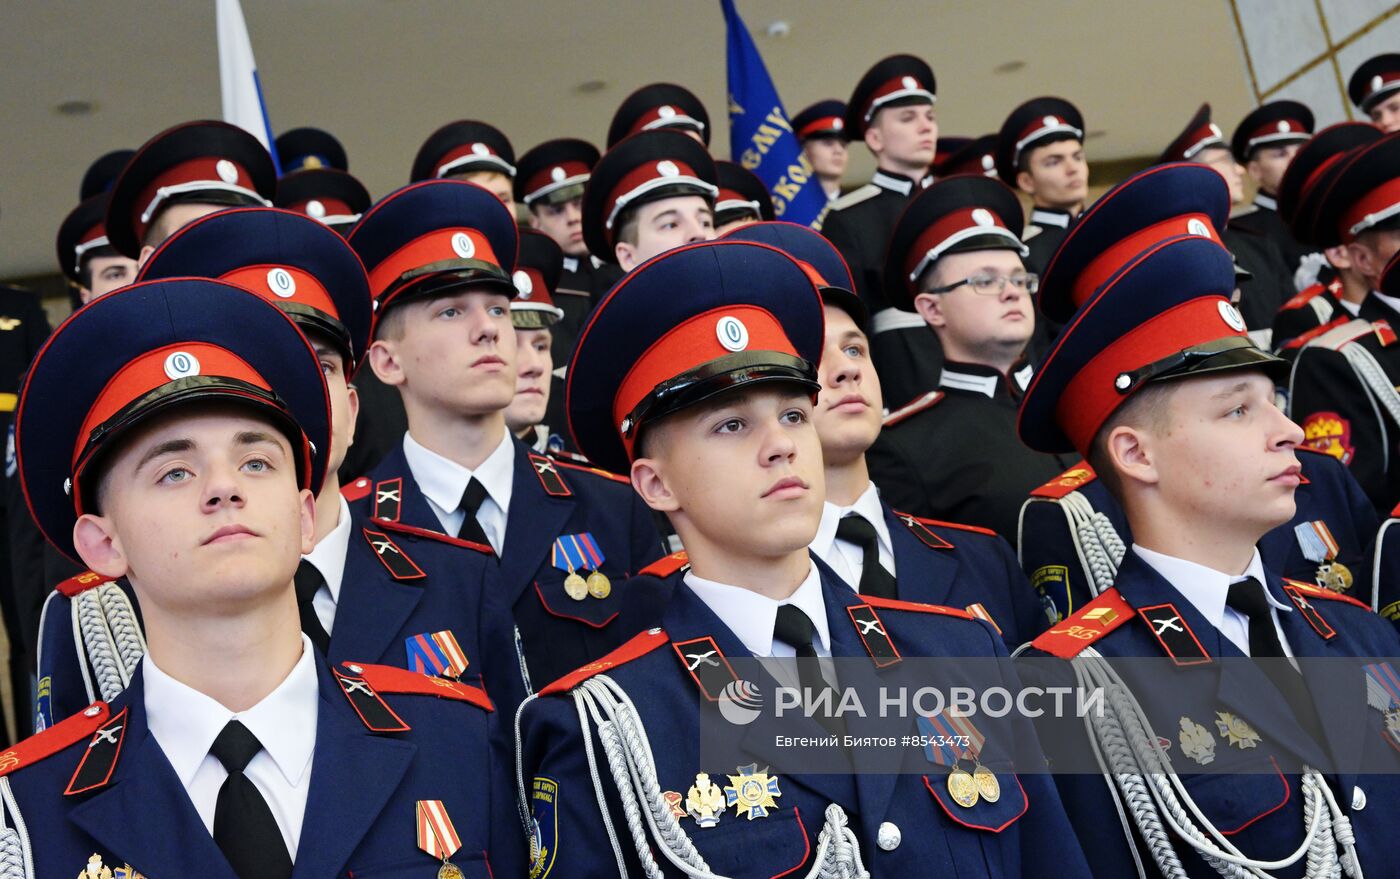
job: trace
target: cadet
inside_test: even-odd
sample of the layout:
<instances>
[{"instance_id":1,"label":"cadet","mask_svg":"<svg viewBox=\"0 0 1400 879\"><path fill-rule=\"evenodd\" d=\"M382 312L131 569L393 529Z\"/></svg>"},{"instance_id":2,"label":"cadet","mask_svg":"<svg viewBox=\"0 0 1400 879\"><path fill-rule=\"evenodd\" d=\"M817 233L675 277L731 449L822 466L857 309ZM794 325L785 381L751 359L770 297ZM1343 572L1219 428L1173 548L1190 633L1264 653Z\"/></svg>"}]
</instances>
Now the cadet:
<instances>
[{"instance_id":1,"label":"cadet","mask_svg":"<svg viewBox=\"0 0 1400 879\"><path fill-rule=\"evenodd\" d=\"M651 260L621 282L586 327L571 363L568 407L572 429L590 460L631 474L633 484L652 507L668 514L689 552L656 565L636 585L660 597L653 624L614 653L553 683L519 711L520 797L533 833L531 876L809 876L1040 875L1051 858L1063 876L1088 875L1048 775L1016 775L1010 763L982 753L983 773L995 777L1000 796L956 806L947 796L947 770L914 751L904 774L789 772L793 752L776 751L769 736L748 736L742 746L755 766L702 764L702 724L722 723L715 702L738 679L729 658L772 657L783 673L820 674L811 659L827 656L868 668L884 656L994 656L1004 650L993 629L960 610L859 595L808 553L823 512L821 445L811 419L823 341L821 300L808 270L777 250L753 242L719 241L678 248ZM718 786L729 776L729 806Z\"/></svg>"},{"instance_id":2,"label":"cadet","mask_svg":"<svg viewBox=\"0 0 1400 879\"><path fill-rule=\"evenodd\" d=\"M703 147L693 139L673 130L647 131L631 136L611 147L595 166L586 187L583 202L583 232L589 252L628 271L658 253L683 244L714 238L714 206L718 193L715 164Z\"/></svg>"},{"instance_id":3,"label":"cadet","mask_svg":"<svg viewBox=\"0 0 1400 879\"><path fill-rule=\"evenodd\" d=\"M513 210L513 183L516 173L514 150L508 138L497 128L487 123L473 120L459 120L442 126L425 140L414 160L410 177L411 182L439 179L457 179L476 183L491 192L505 205Z\"/></svg>"},{"instance_id":4,"label":"cadet","mask_svg":"<svg viewBox=\"0 0 1400 879\"><path fill-rule=\"evenodd\" d=\"M533 229L520 232L519 250L513 279L518 295L511 302L511 318L516 340L516 384L514 397L505 411L506 428L535 452L546 454L563 447L562 399L562 383L554 374L552 351L552 333L562 316L561 310L554 305L553 294L561 272L561 251L552 238ZM551 419L549 413L560 413Z\"/></svg>"},{"instance_id":5,"label":"cadet","mask_svg":"<svg viewBox=\"0 0 1400 879\"><path fill-rule=\"evenodd\" d=\"M511 640L491 646L483 643L484 597L498 588L497 568L489 547L352 516L335 471L354 439L359 400L349 382L368 345L371 321L369 286L355 254L341 238L309 218L277 209L232 209L190 223L161 245L143 267L142 280L207 276L242 287L283 308L303 331L319 358L331 405L332 432L327 475L316 496L315 549L304 557L295 578L301 626L314 645L333 662L354 658L479 683L485 670L498 670L488 681L495 698L509 702L511 686L519 690ZM112 700L141 659L118 635L141 629L129 584L113 584L87 574L61 584L46 603L38 671L49 703L40 707L38 722L46 727L97 699Z\"/></svg>"},{"instance_id":6,"label":"cadet","mask_svg":"<svg viewBox=\"0 0 1400 879\"><path fill-rule=\"evenodd\" d=\"M192 121L171 128L150 139L132 157L114 183L104 223L110 243L119 253L143 263L157 246L187 222L230 206L271 206L276 190L276 171L271 157L261 143L245 130L221 121Z\"/></svg>"},{"instance_id":7,"label":"cadet","mask_svg":"<svg viewBox=\"0 0 1400 879\"><path fill-rule=\"evenodd\" d=\"M1385 133L1392 133L1400 129L1400 54L1388 53L1370 58L1354 71L1348 83L1348 93L1353 103L1378 127Z\"/></svg>"},{"instance_id":8,"label":"cadet","mask_svg":"<svg viewBox=\"0 0 1400 879\"><path fill-rule=\"evenodd\" d=\"M411 864L448 875L516 875L523 865L509 827L511 806L497 791L501 765L488 743L491 701L479 687L362 663L328 664L298 627L293 580L299 557L313 547L317 487L333 442L319 358L281 310L240 289L216 281L183 279L133 285L90 303L56 331L30 371L19 412L17 438L26 499L47 539L107 579L127 576L142 606L148 650L119 698L93 705L14 748L4 766L4 838L16 875L291 877L365 875Z\"/></svg>"},{"instance_id":9,"label":"cadet","mask_svg":"<svg viewBox=\"0 0 1400 879\"><path fill-rule=\"evenodd\" d=\"M1143 251L1176 236L1189 235L1219 242L1218 225L1228 217L1228 186L1219 174L1196 164L1159 165L1131 177L1099 198L1077 223L1061 245L1041 283L1039 297L1059 320L1070 320L1075 307ZM1060 613L1067 616L1110 587L1133 539L1121 506L1091 466L1082 461L1033 491L1021 510L1018 547L1022 566L1039 592L1053 600ZM1285 576L1346 592L1361 600L1369 600L1370 572L1364 558L1376 526L1376 517L1364 493L1340 463L1322 454L1301 454L1303 484L1296 491L1296 513L1289 522L1270 531L1258 544L1265 564Z\"/></svg>"},{"instance_id":10,"label":"cadet","mask_svg":"<svg viewBox=\"0 0 1400 879\"><path fill-rule=\"evenodd\" d=\"M923 60L909 55L895 55L878 62L859 80L848 103L843 131L847 139L862 139L878 164L870 182L832 202L821 231L840 251L856 281L857 290L872 316L870 325L873 361L880 376L886 400L892 407L901 406L936 386L943 356L923 321L916 315L892 306L887 299L881 274L892 230L912 195L932 182L929 172L937 149L936 85L933 71Z\"/></svg>"},{"instance_id":11,"label":"cadet","mask_svg":"<svg viewBox=\"0 0 1400 879\"><path fill-rule=\"evenodd\" d=\"M582 225L582 198L592 170L599 158L599 152L592 144L576 139L556 139L537 145L519 159L514 198L529 209L531 227L549 236L560 247L562 270L557 287L553 292L564 316L551 327L553 360L561 364L567 361L577 334L597 300L601 299L622 274L616 267L589 253Z\"/></svg>"},{"instance_id":12,"label":"cadet","mask_svg":"<svg viewBox=\"0 0 1400 879\"><path fill-rule=\"evenodd\" d=\"M1029 252L1025 260L1026 269L1036 273L1043 272L1051 256L1085 206L1088 190L1089 167L1084 155L1084 121L1078 109L1068 101L1054 96L1029 100L1011 112L1002 125L996 141L996 169L1002 181L1030 197L1032 208L1022 236Z\"/></svg>"},{"instance_id":13,"label":"cadet","mask_svg":"<svg viewBox=\"0 0 1400 879\"><path fill-rule=\"evenodd\" d=\"M1267 331L1278 309L1296 293L1284 253L1271 238L1228 224L1220 229L1223 243L1250 278L1240 284L1241 295L1240 310L1252 331ZM1210 104L1201 105L1194 117L1157 160L1159 164L1188 161L1207 165L1221 174L1228 183L1232 208L1244 201L1243 170L1236 161L1218 126L1212 122Z\"/></svg>"},{"instance_id":14,"label":"cadet","mask_svg":"<svg viewBox=\"0 0 1400 879\"><path fill-rule=\"evenodd\" d=\"M1007 541L985 529L917 517L891 509L870 479L864 454L880 433L883 408L878 377L870 364L868 340L862 329L867 317L841 256L818 232L788 222L754 224L724 236L726 240L746 240L769 244L815 269L822 280L825 341L818 375L822 389L811 413L822 448L826 498L812 551L862 595L959 607L992 623L1011 650L1043 631L1049 619L1021 573Z\"/></svg>"},{"instance_id":15,"label":"cadet","mask_svg":"<svg viewBox=\"0 0 1400 879\"><path fill-rule=\"evenodd\" d=\"M1299 350L1290 380L1290 414L1304 427L1306 445L1333 454L1346 463L1381 515L1388 513L1400 499L1400 467L1392 464L1395 431L1400 430L1400 392L1395 391L1400 374L1400 345L1396 345L1395 327L1400 326L1400 302L1379 291L1380 274L1400 245L1400 134L1392 134L1340 156L1313 186L1320 188L1311 231L1322 246L1344 245L1352 267L1370 289L1355 318L1313 338Z\"/></svg>"},{"instance_id":16,"label":"cadet","mask_svg":"<svg viewBox=\"0 0 1400 879\"><path fill-rule=\"evenodd\" d=\"M538 455L506 430L504 413L516 388L516 347L509 302L520 295L512 280L518 237L511 214L479 187L459 181L431 181L399 189L374 206L349 237L369 271L378 320L370 348L370 364L380 379L401 392L410 425L403 440L360 484L367 494L355 502L372 516L491 545L500 557L501 586L491 623L515 638L520 672L534 689L606 652L633 632L618 632L612 622L629 597L612 583L661 556L661 542L648 511L623 478Z\"/></svg>"},{"instance_id":17,"label":"cadet","mask_svg":"<svg viewBox=\"0 0 1400 879\"><path fill-rule=\"evenodd\" d=\"M712 133L707 112L702 102L688 89L672 83L654 83L637 89L620 104L610 123L607 142L609 152L625 139L642 131L673 130L683 132L708 149Z\"/></svg>"},{"instance_id":18,"label":"cadet","mask_svg":"<svg viewBox=\"0 0 1400 879\"><path fill-rule=\"evenodd\" d=\"M1029 491L1062 470L1067 462L1027 449L1014 434L1017 401L1031 377L1032 367L1022 359L1036 322L1032 296L1039 280L1023 266L1022 211L1016 196L997 180L962 175L936 183L913 200L895 228L884 273L888 302L914 312L930 325L947 358L937 388L885 416L884 429L867 455L871 475L886 502L907 513L984 527L1014 542L1018 509Z\"/></svg>"},{"instance_id":19,"label":"cadet","mask_svg":"<svg viewBox=\"0 0 1400 879\"><path fill-rule=\"evenodd\" d=\"M845 103L834 98L813 103L792 117L792 127L829 201L841 197L842 185L849 161L849 153L844 132L846 109Z\"/></svg>"},{"instance_id":20,"label":"cadet","mask_svg":"<svg viewBox=\"0 0 1400 879\"><path fill-rule=\"evenodd\" d=\"M348 172L333 168L308 168L282 175L278 182L276 206L304 214L326 225L344 237L373 201L362 183Z\"/></svg>"},{"instance_id":21,"label":"cadet","mask_svg":"<svg viewBox=\"0 0 1400 879\"><path fill-rule=\"evenodd\" d=\"M974 139L970 139L957 149L952 151L934 167L934 171L938 179L961 174L973 174L991 177L998 177L995 155L998 134L987 134ZM940 143L948 140L941 138Z\"/></svg>"},{"instance_id":22,"label":"cadet","mask_svg":"<svg viewBox=\"0 0 1400 879\"><path fill-rule=\"evenodd\" d=\"M136 259L120 254L111 244L105 230L105 217L109 195L102 192L80 203L62 222L57 238L59 268L76 290L80 305L134 281L137 270Z\"/></svg>"},{"instance_id":23,"label":"cadet","mask_svg":"<svg viewBox=\"0 0 1400 879\"><path fill-rule=\"evenodd\" d=\"M774 211L771 195L761 180L751 172L734 162L716 161L718 193L715 204L714 222L717 236L747 224L775 220Z\"/></svg>"},{"instance_id":24,"label":"cadet","mask_svg":"<svg viewBox=\"0 0 1400 879\"><path fill-rule=\"evenodd\" d=\"M1036 651L1070 660L1082 686L1123 688L1088 724L1103 777L1060 771L1056 780L1096 876L1203 876L1230 875L1362 875L1353 862L1384 874L1393 862L1393 814L1400 792L1383 776L1321 775L1330 753L1352 765L1400 768L1383 716L1391 699L1368 700L1361 662L1346 663L1325 686L1316 668L1285 664L1283 657L1391 657L1400 641L1391 627L1354 599L1308 584L1283 580L1265 566L1255 544L1293 516L1301 470L1294 452L1303 432L1276 407L1274 383L1287 364L1255 346L1231 300L1235 284L1231 258L1213 239L1188 233L1170 238L1132 259L1080 307L1032 382L1021 407L1020 433L1029 446L1047 452L1078 451L1121 502L1136 541L1109 589L1032 643ZM1163 657L1151 665L1112 662L1121 657Z\"/></svg>"},{"instance_id":25,"label":"cadet","mask_svg":"<svg viewBox=\"0 0 1400 879\"><path fill-rule=\"evenodd\" d=\"M1236 162L1243 167L1256 186L1256 195L1250 209L1230 219L1232 225L1273 239L1283 251L1290 271L1297 269L1304 252L1278 211L1277 195L1284 173L1298 150L1313 135L1314 117L1308 107L1295 101L1281 100L1266 103L1254 109L1237 126L1231 140L1231 150Z\"/></svg>"}]
</instances>

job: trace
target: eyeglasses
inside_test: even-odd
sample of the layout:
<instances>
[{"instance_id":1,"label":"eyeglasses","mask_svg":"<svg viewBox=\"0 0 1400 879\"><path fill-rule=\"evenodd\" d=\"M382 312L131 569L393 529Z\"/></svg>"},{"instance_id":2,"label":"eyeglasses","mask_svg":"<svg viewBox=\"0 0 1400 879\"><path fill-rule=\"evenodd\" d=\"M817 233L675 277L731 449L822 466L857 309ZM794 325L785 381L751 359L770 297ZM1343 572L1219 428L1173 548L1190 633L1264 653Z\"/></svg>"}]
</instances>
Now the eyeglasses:
<instances>
[{"instance_id":1,"label":"eyeglasses","mask_svg":"<svg viewBox=\"0 0 1400 879\"><path fill-rule=\"evenodd\" d=\"M964 285L970 286L975 294L987 296L1000 296L1008 284L1034 295L1038 290L1039 276L1033 273L1017 273L1010 276L986 274L974 275L949 285L930 289L924 292L932 294L946 293Z\"/></svg>"}]
</instances>

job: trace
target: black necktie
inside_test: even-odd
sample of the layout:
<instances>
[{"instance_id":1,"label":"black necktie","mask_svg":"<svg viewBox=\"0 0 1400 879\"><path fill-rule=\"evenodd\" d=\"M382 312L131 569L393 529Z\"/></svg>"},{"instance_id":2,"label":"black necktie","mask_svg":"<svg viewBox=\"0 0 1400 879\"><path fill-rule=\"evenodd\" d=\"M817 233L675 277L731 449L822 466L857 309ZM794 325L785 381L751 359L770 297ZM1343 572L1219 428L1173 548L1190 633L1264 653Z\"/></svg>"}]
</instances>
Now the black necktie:
<instances>
[{"instance_id":1,"label":"black necktie","mask_svg":"<svg viewBox=\"0 0 1400 879\"><path fill-rule=\"evenodd\" d=\"M815 628L810 618L797 605L783 604L777 609L774 631L774 638L794 648L796 654L799 682L805 693L816 699L825 691L832 689L821 673L820 662L814 642ZM828 717L822 712L816 719L830 730L839 732L844 731L844 725L836 716ZM830 704L834 709L840 702L833 691Z\"/></svg>"},{"instance_id":2,"label":"black necktie","mask_svg":"<svg viewBox=\"0 0 1400 879\"><path fill-rule=\"evenodd\" d=\"M1325 744L1319 717L1301 674L1294 669L1291 663L1276 660L1286 657L1263 585L1252 577L1230 584L1227 594L1227 606L1246 616L1249 621L1249 641L1251 657L1275 660L1261 665L1266 674L1288 701L1295 717L1307 732L1320 744Z\"/></svg>"},{"instance_id":3,"label":"black necktie","mask_svg":"<svg viewBox=\"0 0 1400 879\"><path fill-rule=\"evenodd\" d=\"M465 514L457 535L458 538L486 545L491 545L476 515L481 505L488 496L488 492L478 479L472 477L468 482L457 509Z\"/></svg>"},{"instance_id":4,"label":"black necktie","mask_svg":"<svg viewBox=\"0 0 1400 879\"><path fill-rule=\"evenodd\" d=\"M897 598L897 588L895 579L880 563L877 532L872 523L858 513L851 513L839 520L836 532L836 539L853 544L861 549L863 554L862 571L858 587L860 594L889 599Z\"/></svg>"},{"instance_id":5,"label":"black necktie","mask_svg":"<svg viewBox=\"0 0 1400 879\"><path fill-rule=\"evenodd\" d=\"M240 879L288 879L292 873L292 863L283 836L265 799L251 780L244 774L244 770L253 757L263 749L258 739L238 720L230 720L215 740L209 752L229 771L217 797L213 829L213 838Z\"/></svg>"},{"instance_id":6,"label":"black necktie","mask_svg":"<svg viewBox=\"0 0 1400 879\"><path fill-rule=\"evenodd\" d=\"M325 581L317 568L306 559L301 559L294 578L301 628L323 655L328 653L330 637L321 622L314 608L313 599Z\"/></svg>"}]
</instances>

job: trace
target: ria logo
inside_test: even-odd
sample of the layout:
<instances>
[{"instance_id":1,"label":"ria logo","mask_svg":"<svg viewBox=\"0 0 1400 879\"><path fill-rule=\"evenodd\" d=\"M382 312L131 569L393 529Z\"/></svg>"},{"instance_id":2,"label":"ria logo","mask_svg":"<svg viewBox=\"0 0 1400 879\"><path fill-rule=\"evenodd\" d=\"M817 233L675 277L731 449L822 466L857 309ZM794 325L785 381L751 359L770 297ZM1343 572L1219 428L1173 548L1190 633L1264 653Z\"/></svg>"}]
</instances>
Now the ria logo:
<instances>
[{"instance_id":1,"label":"ria logo","mask_svg":"<svg viewBox=\"0 0 1400 879\"><path fill-rule=\"evenodd\" d=\"M743 679L737 679L726 685L719 699L719 709L722 716L731 724L743 726L752 723L760 714L763 702L761 693L755 685Z\"/></svg>"}]
</instances>

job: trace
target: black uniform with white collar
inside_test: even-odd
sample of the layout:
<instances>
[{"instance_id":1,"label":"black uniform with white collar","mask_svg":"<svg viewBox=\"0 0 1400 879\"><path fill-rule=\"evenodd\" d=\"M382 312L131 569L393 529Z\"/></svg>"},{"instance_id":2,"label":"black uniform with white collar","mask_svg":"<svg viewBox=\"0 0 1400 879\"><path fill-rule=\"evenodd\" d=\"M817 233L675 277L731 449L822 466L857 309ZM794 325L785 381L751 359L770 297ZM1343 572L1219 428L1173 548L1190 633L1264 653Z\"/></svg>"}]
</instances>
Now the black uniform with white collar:
<instances>
[{"instance_id":1,"label":"black uniform with white collar","mask_svg":"<svg viewBox=\"0 0 1400 879\"><path fill-rule=\"evenodd\" d=\"M1076 217L1064 210L1046 207L1035 207L1030 213L1022 238L1029 251L1028 256L1023 260L1027 270L1038 274L1043 272L1060 243L1066 236Z\"/></svg>"}]
</instances>

